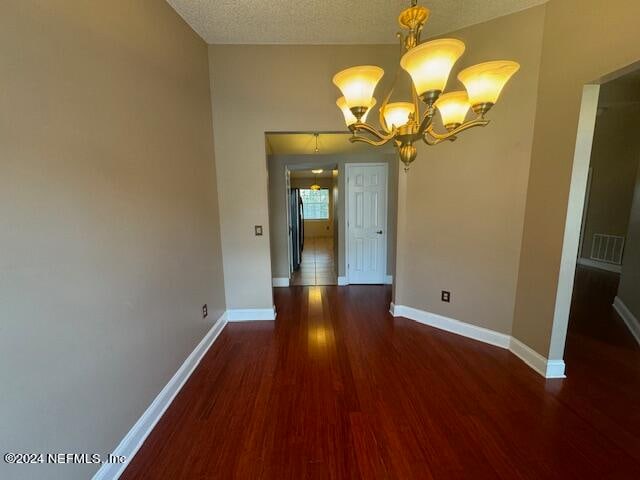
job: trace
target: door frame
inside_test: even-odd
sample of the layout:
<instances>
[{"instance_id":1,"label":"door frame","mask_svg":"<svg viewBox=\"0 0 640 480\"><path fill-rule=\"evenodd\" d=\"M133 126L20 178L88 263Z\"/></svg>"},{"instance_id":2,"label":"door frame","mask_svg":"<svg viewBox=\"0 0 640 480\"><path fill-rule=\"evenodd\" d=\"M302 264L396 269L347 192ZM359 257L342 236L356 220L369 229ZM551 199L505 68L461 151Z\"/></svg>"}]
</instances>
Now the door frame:
<instances>
[{"instance_id":1,"label":"door frame","mask_svg":"<svg viewBox=\"0 0 640 480\"><path fill-rule=\"evenodd\" d=\"M587 84L583 86L573 161L562 248L552 327L548 357L549 362L554 368L547 366L546 378L564 378L565 365L563 361L572 298L576 267L580 242L580 235L585 205L593 140L595 132L595 128L600 89L600 84Z\"/></svg>"},{"instance_id":2,"label":"door frame","mask_svg":"<svg viewBox=\"0 0 640 480\"><path fill-rule=\"evenodd\" d=\"M578 251L577 255L578 259L582 257L582 252L585 241L584 235L586 230L586 226L589 206L590 202L590 198L592 183L593 168L590 166L588 170L588 174L584 202L581 225L579 240Z\"/></svg>"},{"instance_id":3,"label":"door frame","mask_svg":"<svg viewBox=\"0 0 640 480\"><path fill-rule=\"evenodd\" d=\"M350 252L349 245L350 241L349 222L350 208L349 210L350 187L349 181L350 175L350 170L355 167L384 167L385 175L384 213L383 227L384 231L384 241L383 266L384 270L380 284L385 284L387 275L388 239L388 212L389 204L388 200L389 192L389 164L385 162L353 162L349 163L345 163L345 173L344 177L345 183L344 192L345 215L343 228L345 233L345 254L346 284L351 284L350 273Z\"/></svg>"},{"instance_id":4,"label":"door frame","mask_svg":"<svg viewBox=\"0 0 640 480\"><path fill-rule=\"evenodd\" d=\"M291 279L293 272L293 261L292 254L293 256L292 235L291 203L290 169L285 165L285 194L286 216L286 226L287 244L289 271L289 280Z\"/></svg>"}]
</instances>

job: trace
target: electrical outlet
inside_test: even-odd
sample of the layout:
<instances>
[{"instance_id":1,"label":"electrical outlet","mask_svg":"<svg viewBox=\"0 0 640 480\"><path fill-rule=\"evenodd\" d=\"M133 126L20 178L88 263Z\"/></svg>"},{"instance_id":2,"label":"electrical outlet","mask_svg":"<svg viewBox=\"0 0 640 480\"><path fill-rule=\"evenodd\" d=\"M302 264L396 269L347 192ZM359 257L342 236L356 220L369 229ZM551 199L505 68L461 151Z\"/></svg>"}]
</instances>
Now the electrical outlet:
<instances>
[{"instance_id":1,"label":"electrical outlet","mask_svg":"<svg viewBox=\"0 0 640 480\"><path fill-rule=\"evenodd\" d=\"M452 294L448 291L444 291L444 289L441 293L441 299L443 302L450 303L451 295Z\"/></svg>"},{"instance_id":2,"label":"electrical outlet","mask_svg":"<svg viewBox=\"0 0 640 480\"><path fill-rule=\"evenodd\" d=\"M207 304L204 304L202 307L202 317L205 318L208 316L208 309Z\"/></svg>"},{"instance_id":3,"label":"electrical outlet","mask_svg":"<svg viewBox=\"0 0 640 480\"><path fill-rule=\"evenodd\" d=\"M263 227L260 225L255 225L254 228L255 232L255 236L262 236L263 234Z\"/></svg>"}]
</instances>

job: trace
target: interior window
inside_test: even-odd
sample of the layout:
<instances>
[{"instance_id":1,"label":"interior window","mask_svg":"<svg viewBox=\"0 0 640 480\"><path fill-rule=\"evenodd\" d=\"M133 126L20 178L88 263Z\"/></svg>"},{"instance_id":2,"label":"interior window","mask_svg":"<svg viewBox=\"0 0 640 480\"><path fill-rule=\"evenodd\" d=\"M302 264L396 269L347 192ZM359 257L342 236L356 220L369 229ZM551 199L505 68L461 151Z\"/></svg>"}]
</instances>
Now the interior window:
<instances>
[{"instance_id":1,"label":"interior window","mask_svg":"<svg viewBox=\"0 0 640 480\"><path fill-rule=\"evenodd\" d=\"M308 189L300 189L300 193L303 203L304 220L325 220L329 219L329 190L327 189L314 190Z\"/></svg>"}]
</instances>

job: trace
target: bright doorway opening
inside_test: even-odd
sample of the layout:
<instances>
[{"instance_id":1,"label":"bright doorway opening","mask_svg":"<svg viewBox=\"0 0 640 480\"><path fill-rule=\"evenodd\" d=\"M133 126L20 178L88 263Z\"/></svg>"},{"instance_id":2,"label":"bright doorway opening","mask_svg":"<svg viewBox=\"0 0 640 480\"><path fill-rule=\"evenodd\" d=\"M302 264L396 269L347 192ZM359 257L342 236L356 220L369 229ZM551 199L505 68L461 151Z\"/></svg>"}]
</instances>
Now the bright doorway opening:
<instances>
[{"instance_id":1,"label":"bright doorway opening","mask_svg":"<svg viewBox=\"0 0 640 480\"><path fill-rule=\"evenodd\" d=\"M351 283L391 284L395 270L398 164L397 156L392 147L374 148L368 145L349 142L350 134L341 132L275 132L266 134L267 165L269 180L269 196L270 240L273 287L321 285L347 285ZM361 169L353 177L354 182L362 180L362 184L353 183L351 190L357 191L352 198L352 209L347 207L350 188L346 172L352 165ZM356 225L366 220L367 232L361 231L357 237L349 236L349 225ZM363 175L370 166L374 175ZM357 215L355 221L350 223L350 215Z\"/></svg>"}]
</instances>

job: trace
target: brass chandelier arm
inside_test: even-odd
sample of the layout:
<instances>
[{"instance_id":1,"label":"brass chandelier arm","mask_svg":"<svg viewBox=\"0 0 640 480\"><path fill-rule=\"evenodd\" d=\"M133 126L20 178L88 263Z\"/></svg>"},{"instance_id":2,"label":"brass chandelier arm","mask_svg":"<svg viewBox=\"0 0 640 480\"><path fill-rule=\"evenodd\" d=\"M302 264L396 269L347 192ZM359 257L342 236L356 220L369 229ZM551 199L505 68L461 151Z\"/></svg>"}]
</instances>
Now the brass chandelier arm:
<instances>
[{"instance_id":1,"label":"brass chandelier arm","mask_svg":"<svg viewBox=\"0 0 640 480\"><path fill-rule=\"evenodd\" d=\"M414 84L411 81L412 98L412 102L414 105L414 117L416 120L416 124L419 118L420 120L420 101ZM428 113L427 112L429 111L425 112L425 118ZM424 123L424 118L423 121Z\"/></svg>"},{"instance_id":2,"label":"brass chandelier arm","mask_svg":"<svg viewBox=\"0 0 640 480\"><path fill-rule=\"evenodd\" d=\"M425 143L430 146L434 146L437 145L442 142L446 140L442 139L433 139L428 136L429 135L425 133L425 134L422 138ZM455 140L455 136L454 138L451 140Z\"/></svg>"},{"instance_id":3,"label":"brass chandelier arm","mask_svg":"<svg viewBox=\"0 0 640 480\"><path fill-rule=\"evenodd\" d=\"M378 141L370 139L366 137L362 136L355 135L351 137L350 136L349 140L351 143L360 142L366 143L373 146L380 146L384 145L393 139L393 137L383 139Z\"/></svg>"},{"instance_id":4,"label":"brass chandelier arm","mask_svg":"<svg viewBox=\"0 0 640 480\"><path fill-rule=\"evenodd\" d=\"M396 131L395 127L386 135L382 134L371 125L364 123L357 123L352 125L352 130L353 136L349 138L350 143L361 142L374 146L380 146L384 145L390 141L395 139L396 135ZM356 134L364 131L369 133L373 136L379 140L377 140Z\"/></svg>"},{"instance_id":5,"label":"brass chandelier arm","mask_svg":"<svg viewBox=\"0 0 640 480\"><path fill-rule=\"evenodd\" d=\"M427 107L427 111L425 113L421 123L418 130L418 136L422 136L431 128L433 119L435 115L435 107L431 106L432 107Z\"/></svg>"},{"instance_id":6,"label":"brass chandelier arm","mask_svg":"<svg viewBox=\"0 0 640 480\"><path fill-rule=\"evenodd\" d=\"M455 140L457 134L474 127L483 127L490 123L490 120L480 119L476 119L464 123L449 132L442 134L435 131L432 124L424 132L423 140L429 145L435 145L445 140Z\"/></svg>"},{"instance_id":7,"label":"brass chandelier arm","mask_svg":"<svg viewBox=\"0 0 640 480\"><path fill-rule=\"evenodd\" d=\"M362 123L360 122L353 125L354 133L354 137L356 132L364 131L369 133L380 140L384 142L382 144L386 143L392 139L396 136L397 131L395 127L386 135L380 132L376 128L366 123ZM360 138L366 138L365 136Z\"/></svg>"}]
</instances>

